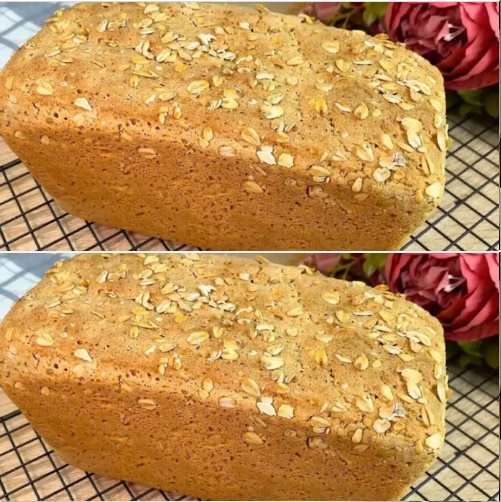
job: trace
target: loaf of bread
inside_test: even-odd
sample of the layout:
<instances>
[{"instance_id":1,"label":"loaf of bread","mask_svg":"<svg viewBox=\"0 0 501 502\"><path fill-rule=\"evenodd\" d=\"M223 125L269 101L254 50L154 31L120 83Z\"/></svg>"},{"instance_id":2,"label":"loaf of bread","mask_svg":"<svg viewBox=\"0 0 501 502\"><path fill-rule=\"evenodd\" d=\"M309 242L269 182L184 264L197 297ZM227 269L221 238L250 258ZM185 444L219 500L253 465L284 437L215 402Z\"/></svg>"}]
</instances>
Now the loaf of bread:
<instances>
[{"instance_id":1,"label":"loaf of bread","mask_svg":"<svg viewBox=\"0 0 501 502\"><path fill-rule=\"evenodd\" d=\"M102 255L91 254L58 263L33 290L17 302L0 326L0 384L47 442L69 463L89 471L203 498L238 500L393 500L399 498L436 457L442 447L447 386L443 335L440 323L421 308L379 286L375 290L362 284L329 279L306 268L272 265L266 262L210 255Z\"/></svg>"},{"instance_id":2,"label":"loaf of bread","mask_svg":"<svg viewBox=\"0 0 501 502\"><path fill-rule=\"evenodd\" d=\"M0 134L63 209L85 219L206 248L226 250L397 250L438 204L443 194L445 151L448 143L443 82L439 71L422 58L382 35L373 38L361 32L333 29L303 16L290 16L239 7L190 2L166 4L140 3L81 4L58 12L36 36L15 54L0 76Z\"/></svg>"}]
</instances>

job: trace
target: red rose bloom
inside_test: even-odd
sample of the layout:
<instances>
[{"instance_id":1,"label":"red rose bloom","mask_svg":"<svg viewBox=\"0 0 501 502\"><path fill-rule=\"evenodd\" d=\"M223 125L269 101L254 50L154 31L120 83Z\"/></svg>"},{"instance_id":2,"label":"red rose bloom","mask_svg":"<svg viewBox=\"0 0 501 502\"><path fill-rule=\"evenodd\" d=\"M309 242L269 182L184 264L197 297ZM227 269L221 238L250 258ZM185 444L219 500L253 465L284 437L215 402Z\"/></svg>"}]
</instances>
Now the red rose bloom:
<instances>
[{"instance_id":1,"label":"red rose bloom","mask_svg":"<svg viewBox=\"0 0 501 502\"><path fill-rule=\"evenodd\" d=\"M404 42L408 48L421 55L438 67L444 77L446 88L456 90L475 89L499 83L499 3L446 2L404 3L390 2L387 9L385 20L387 31L392 40Z\"/></svg>"},{"instance_id":2,"label":"red rose bloom","mask_svg":"<svg viewBox=\"0 0 501 502\"><path fill-rule=\"evenodd\" d=\"M499 254L454 253L442 254L390 254L386 265L385 272L388 285L392 291L405 294L409 300L419 305L438 318L444 328L446 339L454 341L471 341L499 334Z\"/></svg>"}]
</instances>

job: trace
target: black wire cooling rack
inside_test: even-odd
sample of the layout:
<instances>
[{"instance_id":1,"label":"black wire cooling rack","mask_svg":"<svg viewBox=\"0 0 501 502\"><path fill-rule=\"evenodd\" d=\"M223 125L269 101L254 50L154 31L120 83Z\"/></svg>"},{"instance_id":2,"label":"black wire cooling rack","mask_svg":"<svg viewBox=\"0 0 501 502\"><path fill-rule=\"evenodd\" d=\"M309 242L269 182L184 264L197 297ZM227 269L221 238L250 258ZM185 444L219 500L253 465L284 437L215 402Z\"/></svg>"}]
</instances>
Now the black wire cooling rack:
<instances>
[{"instance_id":1,"label":"black wire cooling rack","mask_svg":"<svg viewBox=\"0 0 501 502\"><path fill-rule=\"evenodd\" d=\"M454 143L449 151L446 166L447 183L442 204L404 247L405 250L416 251L460 250L476 251L499 250L499 136L498 125L494 120L465 119L449 113L450 135ZM55 202L42 188L18 159L14 158L0 167L0 250L117 250L185 250L192 249L180 243L164 241L85 221L63 212Z\"/></svg>"},{"instance_id":2,"label":"black wire cooling rack","mask_svg":"<svg viewBox=\"0 0 501 502\"><path fill-rule=\"evenodd\" d=\"M403 499L409 501L476 501L499 500L499 400L498 375L481 373L470 369L464 371L451 366L448 370L453 395L449 401L446 417L447 434L443 451L423 477L412 488ZM20 411L15 411L0 419L0 500L196 500L179 494L169 493L84 472L61 461L58 456L35 431Z\"/></svg>"}]
</instances>

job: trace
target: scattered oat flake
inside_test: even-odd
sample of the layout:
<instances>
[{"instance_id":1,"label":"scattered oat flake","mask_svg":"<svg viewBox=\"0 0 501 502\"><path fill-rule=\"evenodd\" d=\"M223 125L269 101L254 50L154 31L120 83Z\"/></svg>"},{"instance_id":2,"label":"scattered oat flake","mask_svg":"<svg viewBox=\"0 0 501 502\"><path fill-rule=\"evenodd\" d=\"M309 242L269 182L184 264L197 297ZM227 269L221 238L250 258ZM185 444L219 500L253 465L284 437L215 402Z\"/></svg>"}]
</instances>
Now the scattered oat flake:
<instances>
[{"instance_id":1,"label":"scattered oat flake","mask_svg":"<svg viewBox=\"0 0 501 502\"><path fill-rule=\"evenodd\" d=\"M48 82L44 81L40 81L38 82L37 83L36 92L41 95L48 96L52 95L54 91L54 89L52 85Z\"/></svg>"},{"instance_id":2,"label":"scattered oat flake","mask_svg":"<svg viewBox=\"0 0 501 502\"><path fill-rule=\"evenodd\" d=\"M439 148L442 152L446 152L447 148L447 146L445 136L443 132L442 131L438 131L437 134L437 144Z\"/></svg>"},{"instance_id":3,"label":"scattered oat flake","mask_svg":"<svg viewBox=\"0 0 501 502\"><path fill-rule=\"evenodd\" d=\"M342 72L347 72L350 67L350 62L343 59L338 59L335 62L337 69Z\"/></svg>"},{"instance_id":4,"label":"scattered oat flake","mask_svg":"<svg viewBox=\"0 0 501 502\"><path fill-rule=\"evenodd\" d=\"M150 399L142 398L137 399L137 404L142 408L151 411L155 410L157 408L157 404L154 400Z\"/></svg>"},{"instance_id":5,"label":"scattered oat flake","mask_svg":"<svg viewBox=\"0 0 501 502\"><path fill-rule=\"evenodd\" d=\"M276 416L276 412L274 408L272 403L268 401L261 401L256 403L257 406L261 414L263 414L271 416Z\"/></svg>"},{"instance_id":6,"label":"scattered oat flake","mask_svg":"<svg viewBox=\"0 0 501 502\"><path fill-rule=\"evenodd\" d=\"M36 339L36 343L41 346L48 347L53 345L54 341L53 337L50 334L46 333L39 333Z\"/></svg>"},{"instance_id":7,"label":"scattered oat flake","mask_svg":"<svg viewBox=\"0 0 501 502\"><path fill-rule=\"evenodd\" d=\"M284 366L284 360L281 358L268 355L267 356L266 354L261 357L261 361L266 369L272 371L280 368Z\"/></svg>"},{"instance_id":8,"label":"scattered oat flake","mask_svg":"<svg viewBox=\"0 0 501 502\"><path fill-rule=\"evenodd\" d=\"M326 114L328 110L328 107L326 102L324 98L320 98L315 101L315 111L321 114Z\"/></svg>"},{"instance_id":9,"label":"scattered oat flake","mask_svg":"<svg viewBox=\"0 0 501 502\"><path fill-rule=\"evenodd\" d=\"M74 102L75 105L87 111L92 111L92 108L89 102L86 98L77 98Z\"/></svg>"},{"instance_id":10,"label":"scattered oat flake","mask_svg":"<svg viewBox=\"0 0 501 502\"><path fill-rule=\"evenodd\" d=\"M323 365L325 366L328 360L328 358L325 350L324 349L320 349L316 351L315 356L315 360L317 363L318 364Z\"/></svg>"},{"instance_id":11,"label":"scattered oat flake","mask_svg":"<svg viewBox=\"0 0 501 502\"><path fill-rule=\"evenodd\" d=\"M299 306L292 309L287 312L287 316L293 317L297 317L303 315L304 313L303 308Z\"/></svg>"},{"instance_id":12,"label":"scattered oat flake","mask_svg":"<svg viewBox=\"0 0 501 502\"><path fill-rule=\"evenodd\" d=\"M88 362L92 362L92 359L89 353L86 349L78 349L76 350L75 350L74 354L76 357Z\"/></svg>"},{"instance_id":13,"label":"scattered oat flake","mask_svg":"<svg viewBox=\"0 0 501 502\"><path fill-rule=\"evenodd\" d=\"M261 163L263 163L269 165L276 165L276 161L273 154L273 148L264 146L262 149L257 151L256 153Z\"/></svg>"},{"instance_id":14,"label":"scattered oat flake","mask_svg":"<svg viewBox=\"0 0 501 502\"><path fill-rule=\"evenodd\" d=\"M434 198L434 199L438 199L442 196L443 188L442 190L442 185L440 182L436 182L426 187L425 192L428 196Z\"/></svg>"},{"instance_id":15,"label":"scattered oat flake","mask_svg":"<svg viewBox=\"0 0 501 502\"><path fill-rule=\"evenodd\" d=\"M327 448L327 446L322 438L318 436L313 436L315 437L308 437L307 442L308 447L311 449L318 449L323 450Z\"/></svg>"},{"instance_id":16,"label":"scattered oat flake","mask_svg":"<svg viewBox=\"0 0 501 502\"><path fill-rule=\"evenodd\" d=\"M368 358L363 354L357 358L354 363L354 366L358 369L362 371L366 370L368 368L369 364Z\"/></svg>"},{"instance_id":17,"label":"scattered oat flake","mask_svg":"<svg viewBox=\"0 0 501 502\"><path fill-rule=\"evenodd\" d=\"M292 406L285 404L281 404L277 412L277 416L284 418L289 419L293 418L294 414L294 409Z\"/></svg>"},{"instance_id":18,"label":"scattered oat flake","mask_svg":"<svg viewBox=\"0 0 501 502\"><path fill-rule=\"evenodd\" d=\"M263 445L264 443L263 439L257 434L254 432L250 431L243 433L243 439L248 443L254 445Z\"/></svg>"},{"instance_id":19,"label":"scattered oat flake","mask_svg":"<svg viewBox=\"0 0 501 502\"><path fill-rule=\"evenodd\" d=\"M406 381L412 381L415 383L420 383L422 379L422 375L419 371L409 368L404 368L401 372L401 374L402 378Z\"/></svg>"},{"instance_id":20,"label":"scattered oat flake","mask_svg":"<svg viewBox=\"0 0 501 502\"><path fill-rule=\"evenodd\" d=\"M422 123L418 120L410 117L406 117L402 119L401 123L405 130L408 131L413 131L417 133L421 131L422 127Z\"/></svg>"},{"instance_id":21,"label":"scattered oat flake","mask_svg":"<svg viewBox=\"0 0 501 502\"><path fill-rule=\"evenodd\" d=\"M352 442L358 444L362 441L363 433L363 429L359 428L357 428L352 437Z\"/></svg>"},{"instance_id":22,"label":"scattered oat flake","mask_svg":"<svg viewBox=\"0 0 501 502\"><path fill-rule=\"evenodd\" d=\"M434 449L436 450L441 448L443 441L442 435L439 433L437 433L430 436L426 439L425 443L429 448Z\"/></svg>"},{"instance_id":23,"label":"scattered oat flake","mask_svg":"<svg viewBox=\"0 0 501 502\"><path fill-rule=\"evenodd\" d=\"M440 401L440 402L445 403L446 403L447 399L445 388L441 383L438 383L437 386L437 394Z\"/></svg>"},{"instance_id":24,"label":"scattered oat flake","mask_svg":"<svg viewBox=\"0 0 501 502\"><path fill-rule=\"evenodd\" d=\"M199 345L203 343L204 341L208 340L210 335L207 331L195 331L197 332L192 332L187 338L188 343L192 345Z\"/></svg>"},{"instance_id":25,"label":"scattered oat flake","mask_svg":"<svg viewBox=\"0 0 501 502\"><path fill-rule=\"evenodd\" d=\"M209 88L210 85L208 81L204 80L197 80L190 82L190 83L187 87L188 92L192 94L200 94L204 91Z\"/></svg>"},{"instance_id":26,"label":"scattered oat flake","mask_svg":"<svg viewBox=\"0 0 501 502\"><path fill-rule=\"evenodd\" d=\"M250 378L242 382L241 387L243 391L250 395L257 397L259 397L261 393L259 386L252 378Z\"/></svg>"},{"instance_id":27,"label":"scattered oat flake","mask_svg":"<svg viewBox=\"0 0 501 502\"><path fill-rule=\"evenodd\" d=\"M295 66L300 65L304 63L304 60L302 55L296 55L287 61L287 64L291 66Z\"/></svg>"},{"instance_id":28,"label":"scattered oat flake","mask_svg":"<svg viewBox=\"0 0 501 502\"><path fill-rule=\"evenodd\" d=\"M342 323L346 323L350 320L351 316L349 312L342 310L337 310L335 314L337 319Z\"/></svg>"},{"instance_id":29,"label":"scattered oat flake","mask_svg":"<svg viewBox=\"0 0 501 502\"><path fill-rule=\"evenodd\" d=\"M248 192L253 194L257 194L259 195L264 193L264 191L262 187L257 183L253 181L247 181L243 183L243 188Z\"/></svg>"},{"instance_id":30,"label":"scattered oat flake","mask_svg":"<svg viewBox=\"0 0 501 502\"><path fill-rule=\"evenodd\" d=\"M374 423L373 425L373 429L379 434L384 434L391 426L391 424L389 420L385 419L377 419Z\"/></svg>"},{"instance_id":31,"label":"scattered oat flake","mask_svg":"<svg viewBox=\"0 0 501 502\"><path fill-rule=\"evenodd\" d=\"M408 394L412 399L417 400L421 398L422 397L422 393L420 389L416 383L410 380L408 381L407 382L407 390Z\"/></svg>"},{"instance_id":32,"label":"scattered oat flake","mask_svg":"<svg viewBox=\"0 0 501 502\"><path fill-rule=\"evenodd\" d=\"M241 132L241 136L244 141L255 146L259 146L261 142L259 135L256 130L250 127L245 129Z\"/></svg>"},{"instance_id":33,"label":"scattered oat flake","mask_svg":"<svg viewBox=\"0 0 501 502\"><path fill-rule=\"evenodd\" d=\"M356 398L356 404L360 411L367 413L372 413L374 410L374 405L371 397L369 394L365 394L361 397Z\"/></svg>"},{"instance_id":34,"label":"scattered oat flake","mask_svg":"<svg viewBox=\"0 0 501 502\"><path fill-rule=\"evenodd\" d=\"M224 408L234 408L236 403L234 399L230 397L220 397L218 401L219 405Z\"/></svg>"},{"instance_id":35,"label":"scattered oat flake","mask_svg":"<svg viewBox=\"0 0 501 502\"><path fill-rule=\"evenodd\" d=\"M292 168L294 165L294 157L291 155L286 153L282 153L279 157L277 162L279 166L285 167L288 168Z\"/></svg>"},{"instance_id":36,"label":"scattered oat flake","mask_svg":"<svg viewBox=\"0 0 501 502\"><path fill-rule=\"evenodd\" d=\"M14 328L12 327L10 328L8 328L5 334L5 336L6 340L10 342L13 338Z\"/></svg>"},{"instance_id":37,"label":"scattered oat flake","mask_svg":"<svg viewBox=\"0 0 501 502\"><path fill-rule=\"evenodd\" d=\"M328 52L332 54L335 54L339 52L340 48L340 46L339 41L335 41L329 42L331 41L326 41L322 43L321 47Z\"/></svg>"},{"instance_id":38,"label":"scattered oat flake","mask_svg":"<svg viewBox=\"0 0 501 502\"><path fill-rule=\"evenodd\" d=\"M335 356L341 363L347 364L351 364L352 360L346 357L341 355L336 353Z\"/></svg>"},{"instance_id":39,"label":"scattered oat flake","mask_svg":"<svg viewBox=\"0 0 501 502\"><path fill-rule=\"evenodd\" d=\"M264 116L268 119L275 119L280 117L284 114L284 110L282 107L269 105L265 104L261 106L261 110Z\"/></svg>"},{"instance_id":40,"label":"scattered oat flake","mask_svg":"<svg viewBox=\"0 0 501 502\"><path fill-rule=\"evenodd\" d=\"M363 120L367 118L369 114L368 106L363 103L357 107L354 112L354 115L358 118Z\"/></svg>"},{"instance_id":41,"label":"scattered oat flake","mask_svg":"<svg viewBox=\"0 0 501 502\"><path fill-rule=\"evenodd\" d=\"M391 176L391 173L389 169L385 167L380 167L374 170L373 176L374 180L379 183L383 183L388 180Z\"/></svg>"},{"instance_id":42,"label":"scattered oat flake","mask_svg":"<svg viewBox=\"0 0 501 502\"><path fill-rule=\"evenodd\" d=\"M322 299L328 303L332 305L334 305L338 304L340 300L340 296L338 292L335 292L331 293L327 292L322 294Z\"/></svg>"},{"instance_id":43,"label":"scattered oat flake","mask_svg":"<svg viewBox=\"0 0 501 502\"><path fill-rule=\"evenodd\" d=\"M391 401L394 399L393 393L391 389L387 384L383 384L382 387L383 396L388 400Z\"/></svg>"},{"instance_id":44,"label":"scattered oat flake","mask_svg":"<svg viewBox=\"0 0 501 502\"><path fill-rule=\"evenodd\" d=\"M316 428L323 428L323 429L331 427L331 423L326 419L322 417L318 416L312 416L310 420L311 425Z\"/></svg>"},{"instance_id":45,"label":"scattered oat flake","mask_svg":"<svg viewBox=\"0 0 501 502\"><path fill-rule=\"evenodd\" d=\"M224 157L235 157L236 152L234 148L230 146L221 146L219 149L219 154Z\"/></svg>"}]
</instances>

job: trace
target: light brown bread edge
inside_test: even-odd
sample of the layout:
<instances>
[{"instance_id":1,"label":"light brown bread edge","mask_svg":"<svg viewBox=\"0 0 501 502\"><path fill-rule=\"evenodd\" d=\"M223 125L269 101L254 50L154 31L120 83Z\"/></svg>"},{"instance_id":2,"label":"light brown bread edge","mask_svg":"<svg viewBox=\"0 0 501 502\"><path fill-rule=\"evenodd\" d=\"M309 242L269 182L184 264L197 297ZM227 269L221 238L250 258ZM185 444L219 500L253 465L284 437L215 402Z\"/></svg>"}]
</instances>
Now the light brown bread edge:
<instances>
[{"instance_id":1,"label":"light brown bread edge","mask_svg":"<svg viewBox=\"0 0 501 502\"><path fill-rule=\"evenodd\" d=\"M439 322L417 306L383 289L325 278L306 269L211 255L127 255L83 255L57 264L36 287L15 304L0 326L0 384L48 443L70 464L98 473L209 499L354 500L385 500L399 498L437 456L443 443L447 383L443 335Z\"/></svg>"},{"instance_id":2,"label":"light brown bread edge","mask_svg":"<svg viewBox=\"0 0 501 502\"><path fill-rule=\"evenodd\" d=\"M440 202L443 193L445 150L448 143L443 82L439 71L419 56L389 41L313 23L309 18L261 12L233 6L202 4L111 4L92 3L58 12L45 28L16 53L0 74L0 134L64 210L86 219L207 248L227 250L391 250L400 248Z\"/></svg>"}]
</instances>

